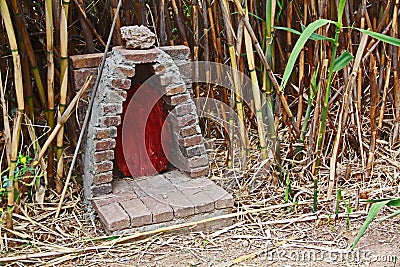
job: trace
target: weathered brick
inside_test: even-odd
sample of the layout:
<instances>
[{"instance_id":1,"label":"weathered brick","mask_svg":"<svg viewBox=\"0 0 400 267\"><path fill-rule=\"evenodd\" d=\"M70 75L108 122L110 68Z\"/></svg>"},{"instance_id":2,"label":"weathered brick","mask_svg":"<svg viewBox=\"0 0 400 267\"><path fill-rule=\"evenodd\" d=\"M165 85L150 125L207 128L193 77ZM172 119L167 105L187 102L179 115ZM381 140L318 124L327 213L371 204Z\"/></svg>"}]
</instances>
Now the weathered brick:
<instances>
[{"instance_id":1,"label":"weathered brick","mask_svg":"<svg viewBox=\"0 0 400 267\"><path fill-rule=\"evenodd\" d=\"M107 183L103 184L94 185L91 187L91 191L94 197L95 197L108 194L112 192L112 188L111 183Z\"/></svg>"},{"instance_id":2,"label":"weathered brick","mask_svg":"<svg viewBox=\"0 0 400 267\"><path fill-rule=\"evenodd\" d=\"M164 64L160 64L156 63L158 64L153 64L154 73L157 75L160 75L167 71L167 69L165 65Z\"/></svg>"},{"instance_id":3,"label":"weathered brick","mask_svg":"<svg viewBox=\"0 0 400 267\"><path fill-rule=\"evenodd\" d=\"M120 203L123 208L129 216L130 218L130 225L133 227L143 226L152 223L152 215L150 211L149 210L140 199L130 199L132 200L125 201Z\"/></svg>"},{"instance_id":4,"label":"weathered brick","mask_svg":"<svg viewBox=\"0 0 400 267\"><path fill-rule=\"evenodd\" d=\"M166 53L174 59L174 60L179 59L183 60L185 59L189 59L190 54L190 50L189 47L182 45L179 45L175 46L164 46L159 48Z\"/></svg>"},{"instance_id":5,"label":"weathered brick","mask_svg":"<svg viewBox=\"0 0 400 267\"><path fill-rule=\"evenodd\" d=\"M134 194L135 193L131 191L129 192L125 192L113 194L111 194L96 198L92 200L93 207L94 207L97 212L100 207L105 206L114 203L121 202L125 202L125 201L138 197Z\"/></svg>"},{"instance_id":6,"label":"weathered brick","mask_svg":"<svg viewBox=\"0 0 400 267\"><path fill-rule=\"evenodd\" d=\"M112 150L107 150L103 151L99 151L95 152L94 156L95 158L95 162L99 162L109 160L113 160L114 158L114 151Z\"/></svg>"},{"instance_id":7,"label":"weathered brick","mask_svg":"<svg viewBox=\"0 0 400 267\"><path fill-rule=\"evenodd\" d=\"M101 63L103 55L103 53L93 53L95 54L90 54L78 55L70 56L71 64L74 69L85 68L95 67L99 67Z\"/></svg>"},{"instance_id":8,"label":"weathered brick","mask_svg":"<svg viewBox=\"0 0 400 267\"><path fill-rule=\"evenodd\" d=\"M141 199L146 206L150 211L152 214L152 222L155 223L159 223L169 221L173 219L173 209L167 204L165 202L162 197L163 196L148 196L141 198Z\"/></svg>"},{"instance_id":9,"label":"weathered brick","mask_svg":"<svg viewBox=\"0 0 400 267\"><path fill-rule=\"evenodd\" d=\"M139 186L136 180L130 181L132 180L129 180L127 181L129 185L130 185L134 192L138 197L144 197L150 195L142 189L141 186Z\"/></svg>"},{"instance_id":10,"label":"weathered brick","mask_svg":"<svg viewBox=\"0 0 400 267\"><path fill-rule=\"evenodd\" d=\"M109 114L121 114L123 112L123 108L122 104L116 103L110 103L102 105L104 114L108 115Z\"/></svg>"},{"instance_id":11,"label":"weathered brick","mask_svg":"<svg viewBox=\"0 0 400 267\"><path fill-rule=\"evenodd\" d=\"M166 96L166 94L163 99L166 104L170 106L175 106L185 102L189 99L190 99L190 97L189 93L182 93L184 94L179 94L170 96Z\"/></svg>"},{"instance_id":12,"label":"weathered brick","mask_svg":"<svg viewBox=\"0 0 400 267\"><path fill-rule=\"evenodd\" d=\"M186 147L188 148L180 147L182 153L185 157L190 158L196 156L200 156L206 153L206 151L204 145L196 145L198 146Z\"/></svg>"},{"instance_id":13,"label":"weathered brick","mask_svg":"<svg viewBox=\"0 0 400 267\"><path fill-rule=\"evenodd\" d=\"M100 139L115 138L117 135L117 128L115 127L109 127L105 128L96 128L95 133L95 137L96 139Z\"/></svg>"},{"instance_id":14,"label":"weathered brick","mask_svg":"<svg viewBox=\"0 0 400 267\"><path fill-rule=\"evenodd\" d=\"M115 148L116 142L114 139L109 138L109 139L96 140L94 143L95 143L95 150L98 151L109 150Z\"/></svg>"},{"instance_id":15,"label":"weathered brick","mask_svg":"<svg viewBox=\"0 0 400 267\"><path fill-rule=\"evenodd\" d=\"M174 115L178 116L182 116L190 113L196 110L196 108L193 102L188 102L190 103L185 103L177 105L172 111Z\"/></svg>"},{"instance_id":16,"label":"weathered brick","mask_svg":"<svg viewBox=\"0 0 400 267\"><path fill-rule=\"evenodd\" d=\"M179 73L175 72L167 72L160 76L159 77L161 86L168 86L173 84L177 84L181 83L181 79Z\"/></svg>"},{"instance_id":17,"label":"weathered brick","mask_svg":"<svg viewBox=\"0 0 400 267\"><path fill-rule=\"evenodd\" d=\"M112 184L113 188L113 193L117 193L128 192L133 191L129 184L126 180L122 179L115 179L117 180L113 180Z\"/></svg>"},{"instance_id":18,"label":"weathered brick","mask_svg":"<svg viewBox=\"0 0 400 267\"><path fill-rule=\"evenodd\" d=\"M183 78L190 79L192 78L192 63L190 62L185 62L185 63L177 65L180 73Z\"/></svg>"},{"instance_id":19,"label":"weathered brick","mask_svg":"<svg viewBox=\"0 0 400 267\"><path fill-rule=\"evenodd\" d=\"M193 157L188 159L189 163L190 164L188 164L191 169L200 167L204 166L208 166L209 163L207 155L201 155L203 156L199 156Z\"/></svg>"},{"instance_id":20,"label":"weathered brick","mask_svg":"<svg viewBox=\"0 0 400 267\"><path fill-rule=\"evenodd\" d=\"M93 184L103 184L112 182L113 178L113 172L111 171L108 172L100 173L94 175L93 178Z\"/></svg>"},{"instance_id":21,"label":"weathered brick","mask_svg":"<svg viewBox=\"0 0 400 267\"><path fill-rule=\"evenodd\" d=\"M183 93L186 91L186 86L183 84L178 85L172 84L174 85L167 86L162 87L163 91L166 95L174 95L178 94Z\"/></svg>"},{"instance_id":22,"label":"weathered brick","mask_svg":"<svg viewBox=\"0 0 400 267\"><path fill-rule=\"evenodd\" d=\"M202 192L202 188L184 188L184 189L180 191L189 199L191 203L193 203L195 211L195 214L203 213L208 212L214 210L214 202L209 195L207 195L203 190Z\"/></svg>"},{"instance_id":23,"label":"weathered brick","mask_svg":"<svg viewBox=\"0 0 400 267\"><path fill-rule=\"evenodd\" d=\"M195 168L191 168L187 170L185 170L185 173L191 177L194 178L205 176L208 176L209 172L209 166L202 166L204 167Z\"/></svg>"},{"instance_id":24,"label":"weathered brick","mask_svg":"<svg viewBox=\"0 0 400 267\"><path fill-rule=\"evenodd\" d=\"M163 194L163 196L167 203L171 206L174 212L174 217L179 218L186 217L194 214L194 207L193 205L188 198L179 191L170 191L172 192L167 192Z\"/></svg>"},{"instance_id":25,"label":"weathered brick","mask_svg":"<svg viewBox=\"0 0 400 267\"><path fill-rule=\"evenodd\" d=\"M99 123L105 126L117 126L121 124L121 116L117 116L119 115L115 116L106 116L101 118Z\"/></svg>"},{"instance_id":26,"label":"weathered brick","mask_svg":"<svg viewBox=\"0 0 400 267\"><path fill-rule=\"evenodd\" d=\"M203 139L202 135L195 135L186 137L183 138L178 140L179 144L185 147L195 146L203 143Z\"/></svg>"},{"instance_id":27,"label":"weathered brick","mask_svg":"<svg viewBox=\"0 0 400 267\"><path fill-rule=\"evenodd\" d=\"M203 191L213 199L215 206L216 209L221 209L233 207L234 202L232 196L222 188L219 186L213 183L214 184L208 185L209 186L203 188Z\"/></svg>"},{"instance_id":28,"label":"weathered brick","mask_svg":"<svg viewBox=\"0 0 400 267\"><path fill-rule=\"evenodd\" d=\"M78 91L82 88L85 83L87 78L91 75L93 76L92 79L89 84L87 91L91 91L91 89L94 86L96 78L97 78L98 70L97 68L82 68L84 69L73 70L72 72L74 83L74 87L76 91Z\"/></svg>"},{"instance_id":29,"label":"weathered brick","mask_svg":"<svg viewBox=\"0 0 400 267\"><path fill-rule=\"evenodd\" d=\"M135 75L135 68L130 66L119 66L118 68L117 66L117 71L118 71L124 75L130 78L134 77Z\"/></svg>"},{"instance_id":30,"label":"weathered brick","mask_svg":"<svg viewBox=\"0 0 400 267\"><path fill-rule=\"evenodd\" d=\"M197 116L194 114L186 114L188 115L180 116L169 116L171 119L171 121L175 126L180 127L190 126L196 123L197 121Z\"/></svg>"},{"instance_id":31,"label":"weathered brick","mask_svg":"<svg viewBox=\"0 0 400 267\"><path fill-rule=\"evenodd\" d=\"M116 88L121 89L127 90L130 89L131 85L131 80L129 79L113 79L111 82L112 86Z\"/></svg>"},{"instance_id":32,"label":"weathered brick","mask_svg":"<svg viewBox=\"0 0 400 267\"><path fill-rule=\"evenodd\" d=\"M179 132L178 132L181 137L185 137L194 135L199 134L201 134L201 130L199 126L200 125L192 125L187 127L181 128L180 128Z\"/></svg>"},{"instance_id":33,"label":"weathered brick","mask_svg":"<svg viewBox=\"0 0 400 267\"><path fill-rule=\"evenodd\" d=\"M152 63L156 61L159 54L160 54L160 50L156 48L149 49L143 50L128 50L121 46L117 47L114 47L113 50L121 55L127 60L132 62L136 64L148 63Z\"/></svg>"},{"instance_id":34,"label":"weathered brick","mask_svg":"<svg viewBox=\"0 0 400 267\"><path fill-rule=\"evenodd\" d=\"M99 218L100 218L105 227L108 231L112 231L121 230L129 227L130 225L130 219L128 215L121 206L117 203L111 203L111 204L103 206L100 207L98 211Z\"/></svg>"},{"instance_id":35,"label":"weathered brick","mask_svg":"<svg viewBox=\"0 0 400 267\"><path fill-rule=\"evenodd\" d=\"M101 162L95 163L94 165L95 169L94 167L96 173L100 173L109 171L113 170L113 162L111 161L103 161Z\"/></svg>"},{"instance_id":36,"label":"weathered brick","mask_svg":"<svg viewBox=\"0 0 400 267\"><path fill-rule=\"evenodd\" d=\"M119 90L115 89L113 90L108 90L106 96L106 101L109 103L119 103L125 101L127 97L127 92L123 90Z\"/></svg>"}]
</instances>

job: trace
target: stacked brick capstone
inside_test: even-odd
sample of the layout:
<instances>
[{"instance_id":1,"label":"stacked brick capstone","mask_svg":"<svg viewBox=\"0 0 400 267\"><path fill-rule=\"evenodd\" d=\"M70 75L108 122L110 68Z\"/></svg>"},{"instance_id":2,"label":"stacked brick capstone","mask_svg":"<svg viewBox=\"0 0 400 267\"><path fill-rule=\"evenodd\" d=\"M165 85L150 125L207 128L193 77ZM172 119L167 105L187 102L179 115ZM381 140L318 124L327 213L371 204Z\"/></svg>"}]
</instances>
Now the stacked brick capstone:
<instances>
[{"instance_id":1,"label":"stacked brick capstone","mask_svg":"<svg viewBox=\"0 0 400 267\"><path fill-rule=\"evenodd\" d=\"M154 48L143 50L129 50L122 47L115 47L108 55L95 99L84 145L82 162L84 175L83 179L86 201L112 192L112 183L114 176L114 149L116 145L117 131L117 127L122 123L121 116L123 109L123 104L127 97L127 92L131 87L131 78L141 73L136 73L136 67L141 64L146 64L150 65L155 76L151 79L157 82L151 87L160 89L163 102L169 111L172 135L177 153L184 160L177 160L177 168L194 178L209 175L209 165L199 123L196 107L192 97L192 91L190 53L189 47L184 46L173 46ZM79 90L89 75L93 75L95 80L99 66L101 62L102 54L91 54L85 55L71 56L75 89ZM80 102L78 109L78 120L82 123L94 82L86 93L85 99Z\"/></svg>"}]
</instances>

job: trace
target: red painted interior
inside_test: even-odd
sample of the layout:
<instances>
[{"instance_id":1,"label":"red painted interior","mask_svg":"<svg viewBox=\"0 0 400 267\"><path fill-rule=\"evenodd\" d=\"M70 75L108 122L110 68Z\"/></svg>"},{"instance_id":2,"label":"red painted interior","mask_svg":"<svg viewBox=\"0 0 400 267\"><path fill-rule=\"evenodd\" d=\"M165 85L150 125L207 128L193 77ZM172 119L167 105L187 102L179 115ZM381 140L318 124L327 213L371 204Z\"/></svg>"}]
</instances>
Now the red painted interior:
<instances>
[{"instance_id":1,"label":"red painted interior","mask_svg":"<svg viewBox=\"0 0 400 267\"><path fill-rule=\"evenodd\" d=\"M159 96L158 91L145 85L138 84L134 84L128 92L127 100L123 104L122 124L118 128L118 133L115 151L115 160L119 169L123 175L135 177L147 176L156 174L166 169L168 161L164 153L168 154L171 148L171 144L165 144L165 140L171 140L171 131L162 131L163 124L167 123L164 127L170 128L166 118L168 114L160 98L153 107L146 121L148 111ZM138 90L146 90L145 96L141 97L144 94L139 94L139 99L134 99L135 104L128 107L130 101ZM142 136L144 127L145 128L144 136ZM164 140L164 146L160 141ZM146 140L144 145L142 140ZM163 145L165 152L163 151Z\"/></svg>"}]
</instances>

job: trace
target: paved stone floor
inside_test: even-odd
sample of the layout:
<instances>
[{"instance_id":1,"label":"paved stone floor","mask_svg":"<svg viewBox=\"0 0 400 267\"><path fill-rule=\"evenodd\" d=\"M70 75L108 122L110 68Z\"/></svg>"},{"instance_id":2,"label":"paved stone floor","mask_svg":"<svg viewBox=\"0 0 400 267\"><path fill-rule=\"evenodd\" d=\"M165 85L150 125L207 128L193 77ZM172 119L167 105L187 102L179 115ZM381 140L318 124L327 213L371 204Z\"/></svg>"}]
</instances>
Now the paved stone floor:
<instances>
[{"instance_id":1,"label":"paved stone floor","mask_svg":"<svg viewBox=\"0 0 400 267\"><path fill-rule=\"evenodd\" d=\"M149 177L133 179L131 178L126 178L113 181L113 190L112 194L97 198L92 201L94 207L107 232L115 232L128 229L133 229L151 225L159 225L172 224L175 222L186 222L191 221L197 218L217 216L227 212L233 207L233 197L223 189L207 178L192 178L178 171L172 171L167 173Z\"/></svg>"}]
</instances>

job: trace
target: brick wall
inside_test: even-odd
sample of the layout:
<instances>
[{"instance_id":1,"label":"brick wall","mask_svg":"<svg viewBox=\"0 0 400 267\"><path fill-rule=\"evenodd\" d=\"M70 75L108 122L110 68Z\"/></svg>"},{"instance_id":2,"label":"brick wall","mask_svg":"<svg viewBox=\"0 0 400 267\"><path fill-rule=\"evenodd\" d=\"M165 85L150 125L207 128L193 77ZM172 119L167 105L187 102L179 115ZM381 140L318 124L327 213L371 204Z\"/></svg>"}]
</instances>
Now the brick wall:
<instances>
[{"instance_id":1,"label":"brick wall","mask_svg":"<svg viewBox=\"0 0 400 267\"><path fill-rule=\"evenodd\" d=\"M83 160L85 197L89 199L93 197L111 193L112 189L111 183L114 176L114 150L117 136L117 128L121 123L121 116L123 104L127 96L127 92L131 87L131 79L140 74L136 70L140 64L146 64L150 66L155 76L151 78L152 88L159 88L164 103L168 110L172 134L176 148L171 164L193 177L198 177L207 175L209 171L208 161L198 121L196 107L192 99L191 80L191 67L188 48L184 46L173 46L156 48L145 50L128 50L121 47L115 47L108 55L103 73L96 96L84 146ZM94 81L97 74L97 69L101 62L102 54L92 54L88 55L71 56L75 89L79 90L89 75L94 75ZM78 123L83 122L94 82L93 81L78 107Z\"/></svg>"}]
</instances>

